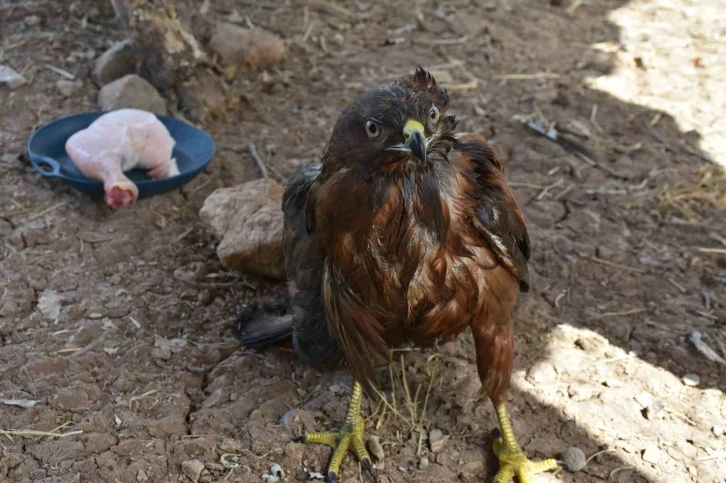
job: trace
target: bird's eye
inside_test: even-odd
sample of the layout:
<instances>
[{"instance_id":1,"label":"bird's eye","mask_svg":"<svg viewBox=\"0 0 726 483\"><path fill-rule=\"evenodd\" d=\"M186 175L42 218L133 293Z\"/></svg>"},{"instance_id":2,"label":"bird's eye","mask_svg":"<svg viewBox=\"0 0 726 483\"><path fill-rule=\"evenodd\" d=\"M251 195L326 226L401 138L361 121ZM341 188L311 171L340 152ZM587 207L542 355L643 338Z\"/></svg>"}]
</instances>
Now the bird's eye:
<instances>
[{"instance_id":1,"label":"bird's eye","mask_svg":"<svg viewBox=\"0 0 726 483\"><path fill-rule=\"evenodd\" d=\"M371 138L375 138L379 136L381 131L381 130L380 126L375 122L370 120L366 122L366 131L369 137Z\"/></svg>"},{"instance_id":2,"label":"bird's eye","mask_svg":"<svg viewBox=\"0 0 726 483\"><path fill-rule=\"evenodd\" d=\"M439 119L440 115L439 111L436 106L433 106L429 112L429 116L432 122L436 123Z\"/></svg>"}]
</instances>

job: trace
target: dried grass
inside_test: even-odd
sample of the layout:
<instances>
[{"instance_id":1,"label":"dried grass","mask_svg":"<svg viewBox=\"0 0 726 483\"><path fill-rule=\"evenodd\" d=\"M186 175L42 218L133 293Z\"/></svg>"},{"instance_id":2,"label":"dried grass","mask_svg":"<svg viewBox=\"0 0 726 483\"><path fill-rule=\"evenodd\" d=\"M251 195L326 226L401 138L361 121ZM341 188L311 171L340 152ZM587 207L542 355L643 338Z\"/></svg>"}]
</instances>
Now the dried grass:
<instances>
[{"instance_id":1,"label":"dried grass","mask_svg":"<svg viewBox=\"0 0 726 483\"><path fill-rule=\"evenodd\" d=\"M718 209L726 209L726 171L719 166L709 165L700 168L700 180L696 183L680 183L673 186L667 186L663 188L659 196L659 201L662 207L676 210L688 220L701 220L695 210L704 205Z\"/></svg>"}]
</instances>

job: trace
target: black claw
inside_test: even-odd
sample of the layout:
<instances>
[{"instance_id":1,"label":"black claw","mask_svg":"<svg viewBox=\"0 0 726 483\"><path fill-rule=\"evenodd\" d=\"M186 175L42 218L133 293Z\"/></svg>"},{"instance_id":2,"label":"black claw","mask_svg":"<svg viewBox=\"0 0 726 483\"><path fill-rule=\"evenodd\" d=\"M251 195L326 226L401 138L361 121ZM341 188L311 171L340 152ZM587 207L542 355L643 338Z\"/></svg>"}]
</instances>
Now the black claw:
<instances>
[{"instance_id":1,"label":"black claw","mask_svg":"<svg viewBox=\"0 0 726 483\"><path fill-rule=\"evenodd\" d=\"M293 439L293 442L297 442L300 443L300 442L304 443L307 435L300 435L302 436L298 436Z\"/></svg>"},{"instance_id":2,"label":"black claw","mask_svg":"<svg viewBox=\"0 0 726 483\"><path fill-rule=\"evenodd\" d=\"M333 472L329 472L328 475L328 482L331 483L337 483L338 481L338 477L337 473Z\"/></svg>"},{"instance_id":3,"label":"black claw","mask_svg":"<svg viewBox=\"0 0 726 483\"><path fill-rule=\"evenodd\" d=\"M490 433L493 439L494 440L498 439L502 436L501 431L498 427L495 427Z\"/></svg>"},{"instance_id":4,"label":"black claw","mask_svg":"<svg viewBox=\"0 0 726 483\"><path fill-rule=\"evenodd\" d=\"M371 460L367 459L362 459L362 463L364 467L368 472L372 478L374 482L375 483L379 482L378 481L375 471L372 465Z\"/></svg>"}]
</instances>

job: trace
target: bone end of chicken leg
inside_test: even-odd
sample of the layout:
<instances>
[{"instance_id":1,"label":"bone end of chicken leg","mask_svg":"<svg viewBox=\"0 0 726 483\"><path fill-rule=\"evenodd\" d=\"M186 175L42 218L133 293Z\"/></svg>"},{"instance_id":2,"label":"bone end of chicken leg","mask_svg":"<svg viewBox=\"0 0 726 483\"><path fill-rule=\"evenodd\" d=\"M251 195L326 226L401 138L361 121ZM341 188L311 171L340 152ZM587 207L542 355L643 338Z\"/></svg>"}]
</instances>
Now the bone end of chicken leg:
<instances>
[{"instance_id":1,"label":"bone end of chicken leg","mask_svg":"<svg viewBox=\"0 0 726 483\"><path fill-rule=\"evenodd\" d=\"M120 181L106 186L104 200L109 207L113 209L120 209L131 205L138 199L138 189L135 184L129 181Z\"/></svg>"}]
</instances>

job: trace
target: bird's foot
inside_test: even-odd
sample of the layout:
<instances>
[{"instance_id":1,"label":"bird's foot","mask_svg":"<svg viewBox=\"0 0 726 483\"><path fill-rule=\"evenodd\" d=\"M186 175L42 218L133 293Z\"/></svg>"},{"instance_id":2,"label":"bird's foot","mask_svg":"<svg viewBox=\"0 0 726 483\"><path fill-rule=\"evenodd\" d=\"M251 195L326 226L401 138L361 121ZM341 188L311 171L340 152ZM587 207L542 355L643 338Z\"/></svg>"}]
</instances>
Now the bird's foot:
<instances>
[{"instance_id":1,"label":"bird's foot","mask_svg":"<svg viewBox=\"0 0 726 483\"><path fill-rule=\"evenodd\" d=\"M363 438L365 423L360 413L360 405L362 393L361 386L356 382L354 386L348 413L346 421L338 432L322 433L310 433L299 437L294 440L306 444L323 444L331 447L334 451L329 465L327 474L329 483L334 483L338 482L339 471L347 450L351 450L373 479L377 481L370 456L364 445Z\"/></svg>"},{"instance_id":2,"label":"bird's foot","mask_svg":"<svg viewBox=\"0 0 726 483\"><path fill-rule=\"evenodd\" d=\"M495 437L493 445L493 451L499 461L499 469L494 478L494 483L508 483L516 476L519 483L532 483L532 477L537 474L556 469L561 467L555 459L548 459L540 461L533 461L529 460L517 442L506 408L505 404L501 404L495 408L501 429Z\"/></svg>"},{"instance_id":3,"label":"bird's foot","mask_svg":"<svg viewBox=\"0 0 726 483\"><path fill-rule=\"evenodd\" d=\"M559 465L555 459L547 459L540 461L533 461L529 460L520 447L516 444L513 446L507 445L503 437L500 437L494 441L493 450L499 461L499 469L494 478L494 483L509 483L516 475L519 483L531 483L534 475L548 471L558 469Z\"/></svg>"}]
</instances>

